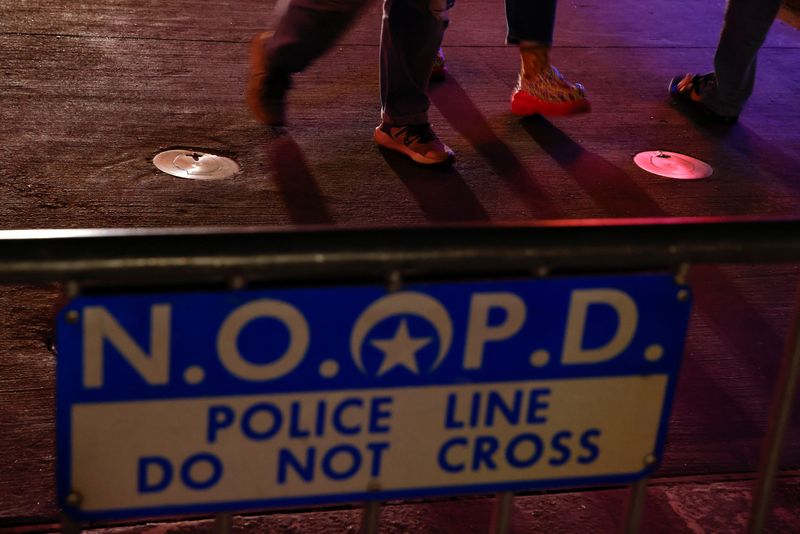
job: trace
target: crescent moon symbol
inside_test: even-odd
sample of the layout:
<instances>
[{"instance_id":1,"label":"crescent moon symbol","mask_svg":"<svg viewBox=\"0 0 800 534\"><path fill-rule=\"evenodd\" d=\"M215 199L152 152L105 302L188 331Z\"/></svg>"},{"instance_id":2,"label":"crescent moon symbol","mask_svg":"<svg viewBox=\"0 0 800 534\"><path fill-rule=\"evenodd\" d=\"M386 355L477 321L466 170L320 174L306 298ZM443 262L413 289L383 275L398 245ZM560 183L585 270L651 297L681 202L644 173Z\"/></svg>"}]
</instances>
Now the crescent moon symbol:
<instances>
[{"instance_id":1,"label":"crescent moon symbol","mask_svg":"<svg viewBox=\"0 0 800 534\"><path fill-rule=\"evenodd\" d=\"M383 297L372 303L359 317L352 330L350 346L352 356L356 365L362 373L367 374L363 361L361 350L365 338L375 325L389 317L402 314L412 314L423 318L434 326L439 338L439 352L436 359L430 369L431 372L440 366L448 352L452 342L453 332L452 323L448 312L440 302L426 294L415 292L400 292Z\"/></svg>"}]
</instances>

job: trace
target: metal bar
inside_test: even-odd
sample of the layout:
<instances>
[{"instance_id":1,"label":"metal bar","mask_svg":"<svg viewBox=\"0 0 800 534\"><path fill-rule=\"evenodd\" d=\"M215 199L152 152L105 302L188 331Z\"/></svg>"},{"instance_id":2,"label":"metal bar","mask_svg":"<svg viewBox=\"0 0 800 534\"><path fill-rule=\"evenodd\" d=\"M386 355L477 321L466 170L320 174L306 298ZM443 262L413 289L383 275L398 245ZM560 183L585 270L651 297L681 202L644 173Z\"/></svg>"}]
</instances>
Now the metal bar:
<instances>
[{"instance_id":1,"label":"metal bar","mask_svg":"<svg viewBox=\"0 0 800 534\"><path fill-rule=\"evenodd\" d=\"M797 292L793 323L786 344L772 401L767 432L761 454L758 476L754 490L748 533L754 534L762 532L769 514L771 499L779 466L780 455L791 413L800 375L800 291Z\"/></svg>"},{"instance_id":2,"label":"metal bar","mask_svg":"<svg viewBox=\"0 0 800 534\"><path fill-rule=\"evenodd\" d=\"M493 509L490 530L490 534L507 534L510 530L510 520L514 494L511 492L503 492L497 494Z\"/></svg>"},{"instance_id":3,"label":"metal bar","mask_svg":"<svg viewBox=\"0 0 800 534\"><path fill-rule=\"evenodd\" d=\"M268 228L0 231L0 282L34 283L73 280L83 285L139 285L225 283L238 275L254 282L275 282L354 279L384 281L387 272L398 271L404 278L486 274L499 275L528 274L543 268L551 272L661 269L687 263L768 263L800 260L800 219L693 218L689 219L548 221L514 225L470 225L402 228L285 230Z\"/></svg>"},{"instance_id":4,"label":"metal bar","mask_svg":"<svg viewBox=\"0 0 800 534\"><path fill-rule=\"evenodd\" d=\"M622 531L625 534L638 534L647 492L647 485L650 477L645 477L631 484L630 492L626 506L625 518Z\"/></svg>"},{"instance_id":5,"label":"metal bar","mask_svg":"<svg viewBox=\"0 0 800 534\"><path fill-rule=\"evenodd\" d=\"M362 511L360 534L378 534L379 524L380 501L375 500L365 501Z\"/></svg>"},{"instance_id":6,"label":"metal bar","mask_svg":"<svg viewBox=\"0 0 800 534\"><path fill-rule=\"evenodd\" d=\"M214 521L213 530L214 534L231 534L233 527L233 515L230 513L218 513L215 517Z\"/></svg>"},{"instance_id":7,"label":"metal bar","mask_svg":"<svg viewBox=\"0 0 800 534\"><path fill-rule=\"evenodd\" d=\"M61 519L61 534L80 534L82 531L80 524L65 514L62 514Z\"/></svg>"}]
</instances>

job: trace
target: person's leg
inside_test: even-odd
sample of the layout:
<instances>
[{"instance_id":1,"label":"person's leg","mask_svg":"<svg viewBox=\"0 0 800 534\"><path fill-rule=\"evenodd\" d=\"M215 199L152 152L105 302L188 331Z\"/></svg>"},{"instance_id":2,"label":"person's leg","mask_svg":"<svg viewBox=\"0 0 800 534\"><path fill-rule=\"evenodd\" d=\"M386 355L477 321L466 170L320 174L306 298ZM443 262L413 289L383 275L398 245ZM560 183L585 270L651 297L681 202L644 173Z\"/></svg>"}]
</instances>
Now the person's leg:
<instances>
[{"instance_id":1,"label":"person's leg","mask_svg":"<svg viewBox=\"0 0 800 534\"><path fill-rule=\"evenodd\" d=\"M427 93L434 60L448 22L448 4L446 0L385 0L381 38L381 63L380 74L382 123L375 131L376 142L388 148L404 153L419 163L428 164L441 163L452 159L452 151L438 139L428 124L428 111L430 103Z\"/></svg>"},{"instance_id":2,"label":"person's leg","mask_svg":"<svg viewBox=\"0 0 800 534\"><path fill-rule=\"evenodd\" d=\"M688 74L676 76L670 81L669 90L672 97L681 102L689 104L714 120L729 124L735 122L753 91L755 76L757 54L779 10L782 0L729 0L726 10L724 22L715 56L715 71L702 75Z\"/></svg>"},{"instance_id":3,"label":"person's leg","mask_svg":"<svg viewBox=\"0 0 800 534\"><path fill-rule=\"evenodd\" d=\"M519 44L523 41L533 42L548 46L552 44L557 2L556 0L505 0L507 27L507 44Z\"/></svg>"},{"instance_id":4,"label":"person's leg","mask_svg":"<svg viewBox=\"0 0 800 534\"><path fill-rule=\"evenodd\" d=\"M582 85L568 82L551 64L550 55L557 4L556 0L505 0L508 31L506 43L519 45L521 66L517 85L512 95L511 109L514 114L526 116L539 113L549 115L564 115L588 111L590 106Z\"/></svg>"},{"instance_id":5,"label":"person's leg","mask_svg":"<svg viewBox=\"0 0 800 534\"><path fill-rule=\"evenodd\" d=\"M362 7L372 0L292 0L278 24L273 37L266 42L266 53L270 63L270 69L283 70L292 73L300 72L329 49L336 39L341 36L354 20Z\"/></svg>"},{"instance_id":6,"label":"person's leg","mask_svg":"<svg viewBox=\"0 0 800 534\"><path fill-rule=\"evenodd\" d=\"M427 122L430 103L427 92L434 59L439 48L449 19L445 0L385 0L381 37L381 64L380 73L382 120L387 123L403 125Z\"/></svg>"},{"instance_id":7,"label":"person's leg","mask_svg":"<svg viewBox=\"0 0 800 534\"><path fill-rule=\"evenodd\" d=\"M267 32L257 35L251 44L250 77L246 93L246 99L254 116L262 123L277 125L284 123L284 96L290 85L291 74L301 71L330 48L335 41L351 24L360 10L369 0L292 0L274 32Z\"/></svg>"},{"instance_id":8,"label":"person's leg","mask_svg":"<svg viewBox=\"0 0 800 534\"><path fill-rule=\"evenodd\" d=\"M715 112L721 115L734 116L738 115L753 92L757 55L776 16L782 2L781 0L729 0L725 15L724 22L714 60L716 83L712 89L702 95L702 101Z\"/></svg>"},{"instance_id":9,"label":"person's leg","mask_svg":"<svg viewBox=\"0 0 800 534\"><path fill-rule=\"evenodd\" d=\"M442 46L440 46L434 59L434 63L430 81L433 82L443 82L447 76L448 73L446 61ZM456 0L447 0L446 6L449 11L454 5Z\"/></svg>"}]
</instances>

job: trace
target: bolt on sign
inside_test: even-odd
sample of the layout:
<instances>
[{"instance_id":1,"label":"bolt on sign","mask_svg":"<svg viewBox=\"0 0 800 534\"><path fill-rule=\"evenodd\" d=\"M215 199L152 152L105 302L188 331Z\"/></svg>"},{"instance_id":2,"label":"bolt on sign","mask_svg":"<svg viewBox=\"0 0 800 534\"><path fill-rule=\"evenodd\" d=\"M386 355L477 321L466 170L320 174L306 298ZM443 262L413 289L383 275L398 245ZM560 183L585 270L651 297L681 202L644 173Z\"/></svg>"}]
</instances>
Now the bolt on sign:
<instances>
[{"instance_id":1,"label":"bolt on sign","mask_svg":"<svg viewBox=\"0 0 800 534\"><path fill-rule=\"evenodd\" d=\"M64 510L77 519L125 518L320 503L621 483L639 479L654 470L662 450L690 309L689 291L664 274L416 284L391 293L381 286L322 287L212 292L80 296L69 303L57 318L58 494Z\"/></svg>"}]
</instances>

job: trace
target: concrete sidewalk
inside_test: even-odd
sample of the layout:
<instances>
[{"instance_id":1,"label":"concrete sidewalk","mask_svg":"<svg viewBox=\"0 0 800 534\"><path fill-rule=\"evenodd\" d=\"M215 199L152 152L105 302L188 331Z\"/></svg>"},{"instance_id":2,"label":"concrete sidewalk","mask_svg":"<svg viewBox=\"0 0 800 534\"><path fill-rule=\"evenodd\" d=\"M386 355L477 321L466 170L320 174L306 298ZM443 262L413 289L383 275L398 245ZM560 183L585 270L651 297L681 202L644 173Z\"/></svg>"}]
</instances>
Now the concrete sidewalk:
<instances>
[{"instance_id":1,"label":"concrete sidewalk","mask_svg":"<svg viewBox=\"0 0 800 534\"><path fill-rule=\"evenodd\" d=\"M91 0L68 4L50 0L0 3L0 229L260 225L398 226L467 221L728 215L800 215L800 32L777 22L760 56L756 92L737 125L727 129L691 119L667 100L666 84L674 74L709 70L725 4L722 0L560 2L554 62L568 77L587 86L594 111L581 117L520 119L510 114L508 101L519 63L516 49L504 45L505 26L502 0L458 0L444 44L451 77L432 89L432 123L457 154L455 166L445 171L422 168L376 147L371 134L379 119L377 65L380 6L370 8L343 41L298 78L290 97L288 134L276 138L250 119L243 100L248 42L253 34L274 24L273 2L208 0L153 2ZM696 298L661 476L688 477L668 492L666 485L653 488L645 519L646 532L739 532L746 509L745 488L754 470L778 359L789 322L800 266L695 266L690 277ZM0 286L0 527L45 529L57 519L54 484L54 354L48 349L53 311L62 298L61 287ZM606 532L616 527L624 490L526 497L517 504L515 533L541 530ZM489 500L458 501L388 508L386 532L485 532ZM183 180L157 172L150 160L161 149L177 146L213 149L235 157L243 171L232 180L214 182ZM688 153L714 166L712 178L690 182L669 180L640 171L631 160L636 152L658 149ZM353 532L356 510L246 519L252 532ZM790 478L781 492L773 532L788 532L797 522L797 480ZM800 467L800 417L795 417L783 464L788 470ZM154 526L153 531L191 531L208 525Z\"/></svg>"},{"instance_id":2,"label":"concrete sidewalk","mask_svg":"<svg viewBox=\"0 0 800 534\"><path fill-rule=\"evenodd\" d=\"M779 22L761 54L756 92L739 125L727 130L693 122L667 101L665 85L675 73L709 70L724 3L685 0L655 3L623 1L611 7L600 2L560 5L554 60L566 75L587 85L594 112L573 118L520 120L509 113L508 99L518 66L516 49L504 46L503 2L463 2L453 10L453 24L444 41L452 77L433 91L432 123L458 154L458 163L446 173L423 169L377 149L370 135L379 118L377 83L378 6L368 11L341 44L299 77L290 96L289 136L272 141L248 115L243 100L247 42L256 30L273 25L270 3L205 1L142 5L132 2L90 2L66 9L58 3L41 3L3 8L0 128L2 167L0 219L4 228L154 226L240 224L409 224L444 221L590 217L796 214L800 205L795 171L800 150L797 66L800 52L799 33ZM149 159L160 149L173 146L206 147L234 155L244 171L234 181L205 183L174 179L155 170ZM709 162L716 171L711 180L677 183L640 171L630 160L635 153L655 148L684 152Z\"/></svg>"}]
</instances>

